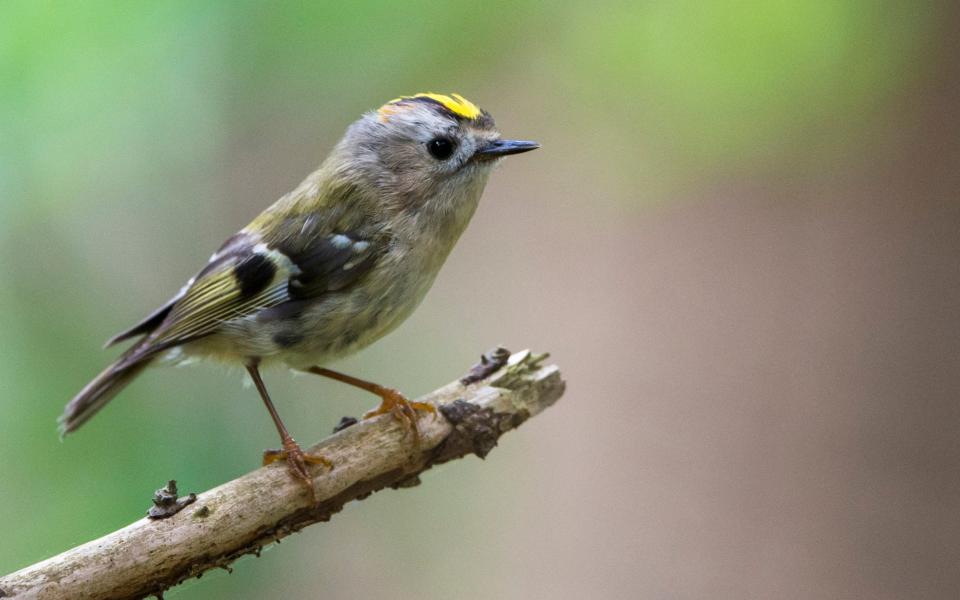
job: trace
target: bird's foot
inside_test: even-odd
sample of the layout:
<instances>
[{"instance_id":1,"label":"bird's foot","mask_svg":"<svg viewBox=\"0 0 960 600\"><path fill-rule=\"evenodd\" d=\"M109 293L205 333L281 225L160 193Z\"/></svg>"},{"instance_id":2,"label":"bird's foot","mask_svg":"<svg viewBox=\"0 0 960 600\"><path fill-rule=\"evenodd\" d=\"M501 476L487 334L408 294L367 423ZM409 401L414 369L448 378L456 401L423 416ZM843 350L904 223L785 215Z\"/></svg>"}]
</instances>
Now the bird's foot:
<instances>
[{"instance_id":1,"label":"bird's foot","mask_svg":"<svg viewBox=\"0 0 960 600\"><path fill-rule=\"evenodd\" d=\"M419 450L421 437L418 421L419 417L416 411L421 411L436 414L437 410L435 406L429 403L410 401L400 392L391 388L380 388L376 393L381 396L382 402L377 408L367 412L362 416L365 420L385 414L392 414L402 425L406 429L411 432L413 436L415 449Z\"/></svg>"},{"instance_id":2,"label":"bird's foot","mask_svg":"<svg viewBox=\"0 0 960 600\"><path fill-rule=\"evenodd\" d=\"M334 464L324 456L304 453L300 446L293 439L283 440L283 449L271 449L263 451L263 465L268 465L281 460L286 460L292 475L308 486L312 494L315 493L312 477L308 470L307 465L321 464L328 469L332 470Z\"/></svg>"}]
</instances>

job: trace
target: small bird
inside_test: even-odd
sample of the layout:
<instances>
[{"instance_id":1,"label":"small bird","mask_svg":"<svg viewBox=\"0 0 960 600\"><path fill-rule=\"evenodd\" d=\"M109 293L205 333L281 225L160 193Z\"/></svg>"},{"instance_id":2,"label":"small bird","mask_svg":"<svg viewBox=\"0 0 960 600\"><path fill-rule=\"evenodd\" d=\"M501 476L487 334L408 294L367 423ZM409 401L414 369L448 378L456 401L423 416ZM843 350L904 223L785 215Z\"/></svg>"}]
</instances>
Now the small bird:
<instances>
[{"instance_id":1,"label":"small bird","mask_svg":"<svg viewBox=\"0 0 960 600\"><path fill-rule=\"evenodd\" d=\"M536 142L501 139L490 114L458 94L423 93L395 99L355 121L318 169L225 242L173 298L132 327L108 340L107 345L140 338L69 401L59 422L62 436L79 428L148 366L171 365L199 358L245 367L280 434L282 449L264 451L264 464L285 459L293 475L310 485L309 463L333 466L324 456L305 454L288 431L275 408L261 377L261 368L276 365L331 378L376 394L382 402L364 418L389 413L401 421L419 444L418 411L436 411L432 405L408 401L399 391L327 369L323 365L358 351L395 329L418 306L474 213L490 172L502 157L539 148Z\"/></svg>"}]
</instances>

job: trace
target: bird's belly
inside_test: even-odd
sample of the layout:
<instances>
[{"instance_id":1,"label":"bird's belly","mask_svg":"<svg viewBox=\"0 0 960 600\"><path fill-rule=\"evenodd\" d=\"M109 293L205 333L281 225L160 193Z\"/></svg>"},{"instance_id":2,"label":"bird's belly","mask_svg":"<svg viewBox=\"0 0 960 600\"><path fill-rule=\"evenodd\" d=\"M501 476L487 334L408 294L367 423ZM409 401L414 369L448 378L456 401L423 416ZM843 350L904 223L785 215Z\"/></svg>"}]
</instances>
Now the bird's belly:
<instances>
[{"instance_id":1,"label":"bird's belly","mask_svg":"<svg viewBox=\"0 0 960 600\"><path fill-rule=\"evenodd\" d=\"M327 363L354 353L371 344L391 332L411 314L426 294L427 289L406 289L370 297L369 291L358 291L343 297L320 303L307 312L293 328L287 323L285 331L295 334L289 339L283 339L284 335L274 336L278 346L279 358L293 368L303 368ZM282 342L296 342L283 347Z\"/></svg>"}]
</instances>

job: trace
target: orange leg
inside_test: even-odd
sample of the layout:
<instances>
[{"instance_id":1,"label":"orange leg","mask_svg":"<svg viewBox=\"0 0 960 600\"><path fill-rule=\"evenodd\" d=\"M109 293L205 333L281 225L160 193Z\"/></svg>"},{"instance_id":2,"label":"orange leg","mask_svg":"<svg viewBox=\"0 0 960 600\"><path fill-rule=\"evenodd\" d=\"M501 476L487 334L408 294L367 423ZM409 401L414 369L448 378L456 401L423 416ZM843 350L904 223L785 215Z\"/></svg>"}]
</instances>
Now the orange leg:
<instances>
[{"instance_id":1,"label":"orange leg","mask_svg":"<svg viewBox=\"0 0 960 600\"><path fill-rule=\"evenodd\" d=\"M417 410L433 413L437 410L433 404L409 401L402 393L395 389L389 388L328 369L320 367L312 367L307 370L315 374L333 379L375 394L381 398L381 403L377 408L367 412L363 416L364 420L384 414L390 413L398 420L413 434L415 447L419 449L420 439Z\"/></svg>"},{"instance_id":2,"label":"orange leg","mask_svg":"<svg viewBox=\"0 0 960 600\"><path fill-rule=\"evenodd\" d=\"M332 463L323 456L305 454L290 434L278 414L266 389L256 364L251 364L246 367L271 416L280 435L283 448L279 450L268 450L264 452L263 461L264 466L278 460L285 459L292 474L309 486L311 493L314 493L312 478L307 468L306 464L321 464L332 469Z\"/></svg>"}]
</instances>

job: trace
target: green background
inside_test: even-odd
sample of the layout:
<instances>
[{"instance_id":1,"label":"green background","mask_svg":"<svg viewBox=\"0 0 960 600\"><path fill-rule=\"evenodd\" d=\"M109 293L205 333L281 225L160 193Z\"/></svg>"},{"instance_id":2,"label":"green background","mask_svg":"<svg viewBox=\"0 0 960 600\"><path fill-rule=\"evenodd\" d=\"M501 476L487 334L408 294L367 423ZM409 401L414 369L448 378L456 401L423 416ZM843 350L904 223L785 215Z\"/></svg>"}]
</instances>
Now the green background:
<instances>
[{"instance_id":1,"label":"green background","mask_svg":"<svg viewBox=\"0 0 960 600\"><path fill-rule=\"evenodd\" d=\"M184 490L204 490L256 467L261 449L277 445L273 426L240 372L202 366L148 372L79 432L60 443L54 423L66 401L114 355L99 344L170 297L220 243L315 167L352 119L396 96L424 91L459 92L491 112L506 136L539 140L543 150L507 161L492 178L477 218L425 303L403 328L338 368L418 395L457 377L493 344L552 351L571 385L558 406L507 437L484 463L472 458L434 470L417 489L378 494L264 553L170 591L168 598L287 598L790 597L936 595L958 582L936 562L956 546L956 522L937 520L958 502L955 486L913 497L957 460L943 357L950 355L957 213L947 180L956 172L956 90L944 81L956 58L954 16L932 4L854 1L548 3L528 2L5 2L0 4L0 570L10 572L140 518L154 489L174 477ZM319 440L343 414L359 414L376 401L342 385L277 372L266 379L297 439ZM906 419L918 402L933 413Z\"/></svg>"}]
</instances>

